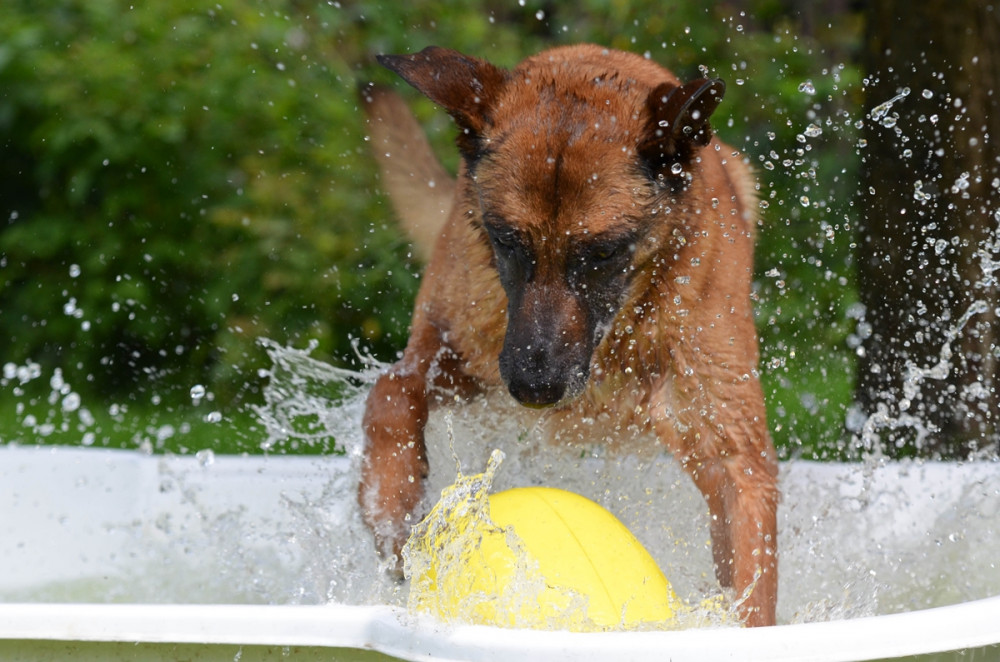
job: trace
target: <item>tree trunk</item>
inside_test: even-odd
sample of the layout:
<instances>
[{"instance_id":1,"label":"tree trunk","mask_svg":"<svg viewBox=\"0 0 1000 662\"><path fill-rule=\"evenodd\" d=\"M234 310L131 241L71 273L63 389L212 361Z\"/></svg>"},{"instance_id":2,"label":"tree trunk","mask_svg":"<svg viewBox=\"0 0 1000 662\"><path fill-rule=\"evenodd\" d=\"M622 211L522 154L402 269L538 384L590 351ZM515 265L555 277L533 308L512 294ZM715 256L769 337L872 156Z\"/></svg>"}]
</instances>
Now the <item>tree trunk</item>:
<instances>
[{"instance_id":1,"label":"tree trunk","mask_svg":"<svg viewBox=\"0 0 1000 662\"><path fill-rule=\"evenodd\" d=\"M1000 401L998 395L997 280L1000 275L1000 61L1000 9L980 0L880 0L868 11L866 66L868 71L862 152L864 179L859 201L862 209L858 238L859 288L867 312L860 328L863 340L857 389L858 403L868 414L882 409L881 448L889 454L917 453L959 458L980 448L997 448Z\"/></svg>"}]
</instances>

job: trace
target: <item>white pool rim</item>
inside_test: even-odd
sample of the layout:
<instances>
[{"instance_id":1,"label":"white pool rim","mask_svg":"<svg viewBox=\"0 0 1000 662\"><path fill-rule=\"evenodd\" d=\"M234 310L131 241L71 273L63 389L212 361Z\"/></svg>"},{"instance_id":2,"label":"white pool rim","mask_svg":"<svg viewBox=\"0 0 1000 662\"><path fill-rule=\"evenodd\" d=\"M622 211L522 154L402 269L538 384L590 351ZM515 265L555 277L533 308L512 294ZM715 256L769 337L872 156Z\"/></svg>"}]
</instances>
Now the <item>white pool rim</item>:
<instances>
[{"instance_id":1,"label":"white pool rim","mask_svg":"<svg viewBox=\"0 0 1000 662\"><path fill-rule=\"evenodd\" d=\"M0 639L87 642L168 643L303 646L371 650L408 660L531 661L646 660L666 654L675 662L717 660L861 661L970 649L1000 644L1000 596L955 605L891 615L753 629L728 628L654 632L577 633L525 630L513 631L479 626L446 626L427 619L414 619L399 608L384 606L146 605L124 604L0 604Z\"/></svg>"},{"instance_id":2,"label":"white pool rim","mask_svg":"<svg viewBox=\"0 0 1000 662\"><path fill-rule=\"evenodd\" d=\"M733 660L840 662L888 659L991 647L986 656L1000 654L1000 595L949 606L861 618L783 625L761 629L715 628L651 632L577 633L446 625L392 606L329 605L0 603L0 652L19 642L118 642L136 644L177 644L304 647L374 651L406 660L533 660L558 661L671 659L675 662ZM235 501L257 515L282 512L279 495L293 489L321 490L329 476L343 471L344 458L217 458L207 467L197 457L159 457L119 451L0 447L0 585L17 589L75 577L81 557L89 559L88 571L101 573L112 568L119 539L106 534L105 520L146 522L162 513L197 519L206 515L186 506L178 490L162 490L164 479L181 472L211 506L226 509ZM953 503L947 491L974 473L980 484L995 486L1000 478L1000 465L925 466L935 480L935 501ZM793 466L799 480L848 486L851 467L803 464ZM926 510L878 517L883 526L902 528L906 521L925 521ZM981 524L990 522L992 515L985 512ZM925 474L908 472L914 481Z\"/></svg>"}]
</instances>

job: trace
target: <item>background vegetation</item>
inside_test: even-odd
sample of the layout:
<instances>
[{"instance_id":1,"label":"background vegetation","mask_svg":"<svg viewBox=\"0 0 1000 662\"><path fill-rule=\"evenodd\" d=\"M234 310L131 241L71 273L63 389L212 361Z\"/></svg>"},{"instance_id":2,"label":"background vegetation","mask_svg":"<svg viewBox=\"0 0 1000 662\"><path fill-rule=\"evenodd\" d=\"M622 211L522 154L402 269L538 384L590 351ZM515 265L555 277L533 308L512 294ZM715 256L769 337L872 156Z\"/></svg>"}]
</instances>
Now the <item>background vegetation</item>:
<instances>
[{"instance_id":1,"label":"background vegetation","mask_svg":"<svg viewBox=\"0 0 1000 662\"><path fill-rule=\"evenodd\" d=\"M359 348L387 361L403 346L420 269L382 199L355 95L359 81L393 79L373 65L373 53L414 51L432 43L449 46L510 66L526 55L554 44L590 41L647 54L686 78L704 69L728 81L727 96L713 123L724 140L748 153L760 173L762 209L756 286L763 351L762 366L774 435L784 453L836 457L845 453L843 425L851 400L857 311L852 259L860 88L858 57L861 17L837 4L770 0L726 2L583 0L571 3L512 0L381 2L262 0L132 3L119 0L5 0L0 21L0 360L0 441L80 443L76 429L52 423L82 400L121 428L130 410L147 435L202 424L191 403L209 399L222 417L243 432L225 450L254 447L246 405L258 402L266 356L257 339L317 347L315 355L334 364L352 365ZM448 118L414 94L411 98L445 159L454 168ZM187 441L154 446L184 450Z\"/></svg>"}]
</instances>

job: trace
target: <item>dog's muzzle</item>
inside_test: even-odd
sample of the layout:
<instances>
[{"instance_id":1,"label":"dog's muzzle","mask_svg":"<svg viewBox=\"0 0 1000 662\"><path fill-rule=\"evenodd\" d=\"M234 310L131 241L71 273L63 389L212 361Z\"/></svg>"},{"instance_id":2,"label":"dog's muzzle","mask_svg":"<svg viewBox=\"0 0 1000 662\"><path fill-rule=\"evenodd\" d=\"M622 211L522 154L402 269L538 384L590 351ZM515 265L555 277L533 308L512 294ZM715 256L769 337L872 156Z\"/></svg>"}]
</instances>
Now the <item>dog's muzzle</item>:
<instances>
[{"instance_id":1,"label":"dog's muzzle","mask_svg":"<svg viewBox=\"0 0 1000 662\"><path fill-rule=\"evenodd\" d=\"M589 362L590 348L585 347L557 348L534 345L528 345L522 348L510 347L506 344L500 355L500 372L511 396L523 405L534 408L551 407L574 398L582 392L589 375Z\"/></svg>"}]
</instances>

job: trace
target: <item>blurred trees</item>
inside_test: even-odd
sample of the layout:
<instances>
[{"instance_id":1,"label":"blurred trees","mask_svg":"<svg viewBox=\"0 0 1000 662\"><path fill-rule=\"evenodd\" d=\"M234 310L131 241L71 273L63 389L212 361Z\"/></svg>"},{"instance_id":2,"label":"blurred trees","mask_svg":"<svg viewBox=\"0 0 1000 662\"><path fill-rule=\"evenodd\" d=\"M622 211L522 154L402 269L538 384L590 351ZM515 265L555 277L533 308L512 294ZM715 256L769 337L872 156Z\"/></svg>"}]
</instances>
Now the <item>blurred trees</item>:
<instances>
[{"instance_id":1,"label":"blurred trees","mask_svg":"<svg viewBox=\"0 0 1000 662\"><path fill-rule=\"evenodd\" d=\"M255 340L262 336L298 341L317 339L326 353L347 357L352 333L383 352L402 341L414 285L401 240L381 220L354 101L354 78L328 35L342 12L322 3L310 14L287 15L293 7L250 2L129 4L112 0L6 3L0 33L0 112L2 204L0 302L4 360L59 365L76 384L89 383L99 392L120 397L155 379L157 395L203 383L230 393L254 382ZM373 313L373 292L397 292Z\"/></svg>"},{"instance_id":2,"label":"blurred trees","mask_svg":"<svg viewBox=\"0 0 1000 662\"><path fill-rule=\"evenodd\" d=\"M866 85L864 175L860 200L864 208L859 231L859 287L866 309L864 350L859 366L858 399L868 413L881 412L880 427L891 452L931 452L959 458L997 440L1000 411L998 388L998 293L1000 197L1000 9L974 0L908 2L883 0L869 11L865 60L870 79Z\"/></svg>"},{"instance_id":3,"label":"blurred trees","mask_svg":"<svg viewBox=\"0 0 1000 662\"><path fill-rule=\"evenodd\" d=\"M261 336L300 346L313 339L320 357L349 364L359 348L388 360L403 346L419 272L380 195L354 94L358 81L394 78L373 66L373 53L413 51L436 42L508 65L551 44L590 41L646 54L688 79L702 68L728 81L727 96L714 121L721 138L748 155L760 174L762 215L756 289L763 348L762 372L775 436L787 453L804 452L826 456L843 452L842 422L853 391L855 303L852 254L859 71L854 63L861 33L854 13L808 14L806 23L780 1L755 0L706 6L693 2L585 0L575 3L440 0L405 3L347 1L308 4L289 0L223 0L211 3L127 3L120 0L5 0L0 25L0 363L39 362L49 372L58 366L75 388L137 404L186 399L192 385L205 385L223 401L251 399L265 356L256 343ZM450 121L427 101L411 96L447 164L455 165Z\"/></svg>"}]
</instances>

